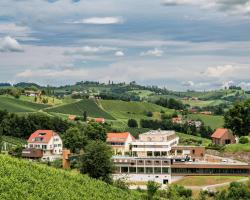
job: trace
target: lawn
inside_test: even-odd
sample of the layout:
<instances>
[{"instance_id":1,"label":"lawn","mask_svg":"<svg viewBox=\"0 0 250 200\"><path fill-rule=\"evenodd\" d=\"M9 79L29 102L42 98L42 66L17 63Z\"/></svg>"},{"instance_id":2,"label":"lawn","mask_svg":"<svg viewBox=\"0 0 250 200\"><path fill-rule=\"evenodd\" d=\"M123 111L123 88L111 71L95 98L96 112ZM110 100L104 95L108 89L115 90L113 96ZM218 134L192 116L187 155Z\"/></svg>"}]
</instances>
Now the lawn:
<instances>
[{"instance_id":1,"label":"lawn","mask_svg":"<svg viewBox=\"0 0 250 200\"><path fill-rule=\"evenodd\" d=\"M179 135L180 141L179 141L180 143L178 144L183 145L198 145L199 143L199 141L201 141L201 145L204 146L208 146L211 142L211 140L209 139L204 138L196 136L186 134L177 132L178 133L176 133L178 137Z\"/></svg>"},{"instance_id":2,"label":"lawn","mask_svg":"<svg viewBox=\"0 0 250 200\"><path fill-rule=\"evenodd\" d=\"M57 113L82 116L84 112L85 111L86 111L88 116L91 117L102 117L106 119L114 119L112 116L103 110L96 104L94 100L91 100L86 99L76 102L67 104L43 110L49 113Z\"/></svg>"},{"instance_id":3,"label":"lawn","mask_svg":"<svg viewBox=\"0 0 250 200\"><path fill-rule=\"evenodd\" d=\"M6 96L0 96L0 109L3 110L5 109L10 112L35 112L42 109L49 107L48 105L34 103L27 101L25 101Z\"/></svg>"},{"instance_id":4,"label":"lawn","mask_svg":"<svg viewBox=\"0 0 250 200\"><path fill-rule=\"evenodd\" d=\"M248 144L236 144L226 145L224 149L224 152L228 152L232 153L237 152L250 152L250 143L246 143Z\"/></svg>"},{"instance_id":5,"label":"lawn","mask_svg":"<svg viewBox=\"0 0 250 200\"><path fill-rule=\"evenodd\" d=\"M182 179L175 182L173 183L176 184L186 186L205 186L217 184L230 182L237 181L246 177L241 176L187 176Z\"/></svg>"},{"instance_id":6,"label":"lawn","mask_svg":"<svg viewBox=\"0 0 250 200\"><path fill-rule=\"evenodd\" d=\"M221 127L225 126L224 125L224 120L223 116L208 115L198 114L189 114L188 117L189 119L198 120L198 119L202 120L205 124L205 125L209 126L214 129Z\"/></svg>"}]
</instances>

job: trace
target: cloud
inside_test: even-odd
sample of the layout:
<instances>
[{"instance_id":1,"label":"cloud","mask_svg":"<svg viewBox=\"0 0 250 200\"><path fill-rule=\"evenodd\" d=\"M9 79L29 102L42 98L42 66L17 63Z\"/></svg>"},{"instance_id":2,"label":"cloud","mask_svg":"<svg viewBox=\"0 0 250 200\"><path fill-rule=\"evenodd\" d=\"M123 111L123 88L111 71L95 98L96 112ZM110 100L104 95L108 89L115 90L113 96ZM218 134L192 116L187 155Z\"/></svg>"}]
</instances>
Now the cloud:
<instances>
[{"instance_id":1,"label":"cloud","mask_svg":"<svg viewBox=\"0 0 250 200\"><path fill-rule=\"evenodd\" d=\"M116 51L115 54L115 56L122 57L125 55L123 51Z\"/></svg>"},{"instance_id":2,"label":"cloud","mask_svg":"<svg viewBox=\"0 0 250 200\"><path fill-rule=\"evenodd\" d=\"M162 56L164 52L161 50L157 48L154 48L156 49L145 51L147 52L143 52L139 55L144 56L150 56L161 57Z\"/></svg>"},{"instance_id":3,"label":"cloud","mask_svg":"<svg viewBox=\"0 0 250 200\"><path fill-rule=\"evenodd\" d=\"M120 17L95 17L91 18L88 18L80 20L78 20L71 23L78 24L85 24L102 25L119 24L123 23L125 21Z\"/></svg>"},{"instance_id":4,"label":"cloud","mask_svg":"<svg viewBox=\"0 0 250 200\"><path fill-rule=\"evenodd\" d=\"M118 50L118 49L114 47L100 46L83 46L82 48L78 48L71 50L69 50L65 51L65 55L78 55L91 54L104 53L112 51L114 51Z\"/></svg>"},{"instance_id":5,"label":"cloud","mask_svg":"<svg viewBox=\"0 0 250 200\"><path fill-rule=\"evenodd\" d=\"M4 37L4 38L0 40L0 51L5 52L19 52L23 51L23 50L21 46L16 39L13 38L9 36L8 36Z\"/></svg>"},{"instance_id":6,"label":"cloud","mask_svg":"<svg viewBox=\"0 0 250 200\"><path fill-rule=\"evenodd\" d=\"M209 66L205 72L205 76L206 75L210 77L219 77L224 76L230 74L234 71L234 67L231 65L223 65L225 66L210 67Z\"/></svg>"},{"instance_id":7,"label":"cloud","mask_svg":"<svg viewBox=\"0 0 250 200\"><path fill-rule=\"evenodd\" d=\"M250 14L250 0L163 0L162 3L163 5L168 6L176 6L189 5L198 6L202 8L214 8L217 10L222 11L226 11L233 14L241 14L246 15Z\"/></svg>"},{"instance_id":8,"label":"cloud","mask_svg":"<svg viewBox=\"0 0 250 200\"><path fill-rule=\"evenodd\" d=\"M187 82L182 82L182 86L189 87L194 86L194 82L192 81L185 81Z\"/></svg>"},{"instance_id":9,"label":"cloud","mask_svg":"<svg viewBox=\"0 0 250 200\"><path fill-rule=\"evenodd\" d=\"M244 89L249 90L250 90L250 82L242 82L238 85Z\"/></svg>"}]
</instances>

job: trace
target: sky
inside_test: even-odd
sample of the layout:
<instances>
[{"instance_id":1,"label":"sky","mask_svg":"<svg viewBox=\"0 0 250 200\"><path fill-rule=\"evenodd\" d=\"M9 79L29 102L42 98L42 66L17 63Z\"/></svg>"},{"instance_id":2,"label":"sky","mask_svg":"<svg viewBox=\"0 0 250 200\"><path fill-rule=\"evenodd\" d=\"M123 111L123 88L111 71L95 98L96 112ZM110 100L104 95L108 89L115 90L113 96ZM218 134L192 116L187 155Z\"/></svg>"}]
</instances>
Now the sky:
<instances>
[{"instance_id":1,"label":"sky","mask_svg":"<svg viewBox=\"0 0 250 200\"><path fill-rule=\"evenodd\" d=\"M105 82L111 80L115 82L127 82L134 81L143 85L155 85L175 90L210 90L217 89L232 85L237 85L250 90L250 0L101 0L0 0L0 82L16 83L21 81L37 83L43 85L59 85L72 84L78 81L87 80Z\"/></svg>"}]
</instances>

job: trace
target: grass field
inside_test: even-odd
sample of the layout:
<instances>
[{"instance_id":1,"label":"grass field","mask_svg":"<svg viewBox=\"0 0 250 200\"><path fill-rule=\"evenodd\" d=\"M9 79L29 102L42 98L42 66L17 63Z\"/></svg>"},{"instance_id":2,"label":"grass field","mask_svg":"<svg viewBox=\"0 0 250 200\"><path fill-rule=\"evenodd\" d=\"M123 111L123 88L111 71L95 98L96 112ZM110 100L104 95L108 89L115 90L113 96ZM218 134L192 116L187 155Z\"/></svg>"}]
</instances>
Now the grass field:
<instances>
[{"instance_id":1,"label":"grass field","mask_svg":"<svg viewBox=\"0 0 250 200\"><path fill-rule=\"evenodd\" d=\"M223 183L236 181L247 177L239 176L187 176L182 179L175 182L173 183L176 184L186 186L204 186L218 184Z\"/></svg>"},{"instance_id":2,"label":"grass field","mask_svg":"<svg viewBox=\"0 0 250 200\"><path fill-rule=\"evenodd\" d=\"M196 136L186 134L177 132L178 133L176 133L178 137L179 135L180 141L179 141L180 143L178 144L183 145L196 145L200 142L198 141L201 141L201 145L204 146L208 146L211 142L211 140L209 139L204 138ZM192 141L194 142L189 142Z\"/></svg>"},{"instance_id":3,"label":"grass field","mask_svg":"<svg viewBox=\"0 0 250 200\"><path fill-rule=\"evenodd\" d=\"M92 100L91 100L85 99L87 100L81 100L77 102L72 103L59 106L43 110L49 113L51 112L53 113L70 114L75 115L82 116L84 111L86 111L88 116L93 117L102 117L106 119L114 119L111 115L104 111Z\"/></svg>"},{"instance_id":4,"label":"grass field","mask_svg":"<svg viewBox=\"0 0 250 200\"><path fill-rule=\"evenodd\" d=\"M226 145L224 149L224 152L228 152L232 153L237 152L250 152L250 143L246 143L248 144L236 144Z\"/></svg>"},{"instance_id":5,"label":"grass field","mask_svg":"<svg viewBox=\"0 0 250 200\"><path fill-rule=\"evenodd\" d=\"M195 120L201 119L205 124L205 125L209 126L214 129L219 128L224 126L224 120L223 116L208 115L198 114L190 114L189 113L188 118Z\"/></svg>"},{"instance_id":6,"label":"grass field","mask_svg":"<svg viewBox=\"0 0 250 200\"><path fill-rule=\"evenodd\" d=\"M5 109L10 112L35 112L42 109L49 107L48 105L33 103L28 101L18 100L20 99L15 99L11 97L4 96L0 96L0 109L3 110Z\"/></svg>"},{"instance_id":7,"label":"grass field","mask_svg":"<svg viewBox=\"0 0 250 200\"><path fill-rule=\"evenodd\" d=\"M225 103L225 101L223 100L209 100L205 101L199 100L183 100L181 101L185 104L188 104L193 107L201 107L214 106L219 105L223 103Z\"/></svg>"},{"instance_id":8,"label":"grass field","mask_svg":"<svg viewBox=\"0 0 250 200\"><path fill-rule=\"evenodd\" d=\"M167 109L157 105L151 103L141 102L128 102L116 100L103 100L99 101L99 102L102 108L109 113L117 119L126 120L131 118L139 120L148 118L145 114L150 111L156 114L153 116L157 116L156 112L164 111L167 113L173 113L173 110Z\"/></svg>"},{"instance_id":9,"label":"grass field","mask_svg":"<svg viewBox=\"0 0 250 200\"><path fill-rule=\"evenodd\" d=\"M42 98L48 99L48 103L46 104L51 105L59 105L63 103L64 102L60 99L55 98L47 96L42 96ZM40 99L39 98L38 96L37 98L37 102L34 102L34 98L36 97L33 97L21 95L20 98L20 100L28 101L34 103L42 103Z\"/></svg>"}]
</instances>

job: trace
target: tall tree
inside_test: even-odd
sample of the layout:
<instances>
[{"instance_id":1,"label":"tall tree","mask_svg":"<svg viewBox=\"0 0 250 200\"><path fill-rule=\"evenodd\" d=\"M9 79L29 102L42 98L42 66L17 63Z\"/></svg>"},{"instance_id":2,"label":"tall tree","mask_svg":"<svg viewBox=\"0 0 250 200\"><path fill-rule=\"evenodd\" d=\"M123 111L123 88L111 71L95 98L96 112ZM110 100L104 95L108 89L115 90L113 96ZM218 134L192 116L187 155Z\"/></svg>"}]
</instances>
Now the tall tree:
<instances>
[{"instance_id":1,"label":"tall tree","mask_svg":"<svg viewBox=\"0 0 250 200\"><path fill-rule=\"evenodd\" d=\"M81 173L84 173L89 175L90 177L102 180L108 183L112 182L111 181L111 175L113 168L113 163L111 159L112 155L112 149L105 143L101 141L92 141L86 146L85 151L81 158Z\"/></svg>"},{"instance_id":2,"label":"tall tree","mask_svg":"<svg viewBox=\"0 0 250 200\"><path fill-rule=\"evenodd\" d=\"M250 132L250 99L245 102L241 102L234 105L233 108L229 109L229 110L225 115L225 126L226 128L230 128L234 133L240 136L248 135Z\"/></svg>"}]
</instances>

